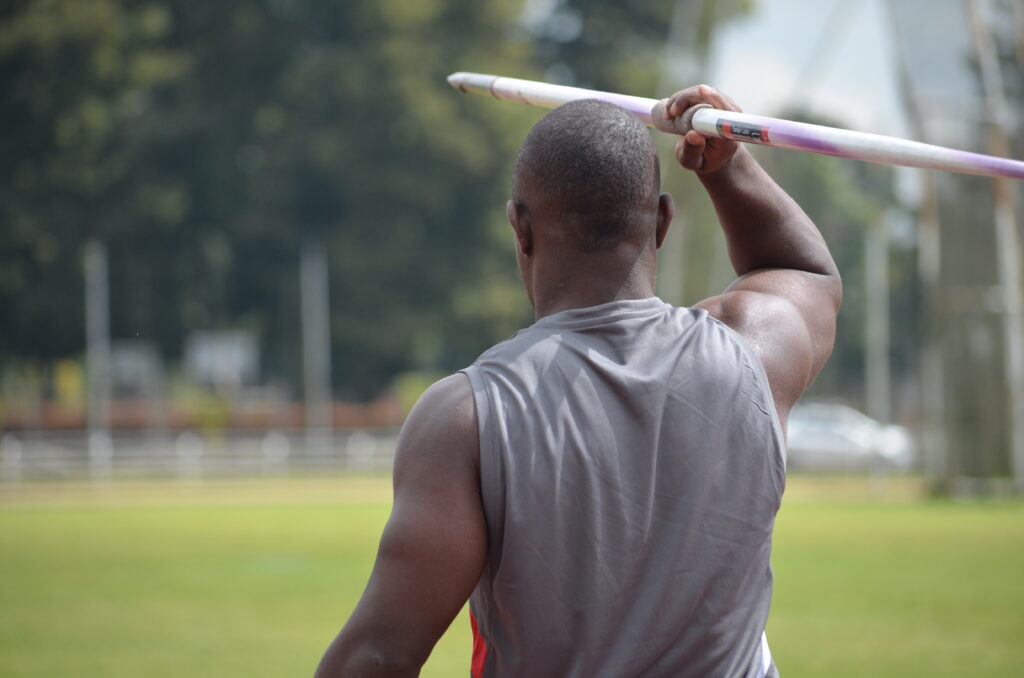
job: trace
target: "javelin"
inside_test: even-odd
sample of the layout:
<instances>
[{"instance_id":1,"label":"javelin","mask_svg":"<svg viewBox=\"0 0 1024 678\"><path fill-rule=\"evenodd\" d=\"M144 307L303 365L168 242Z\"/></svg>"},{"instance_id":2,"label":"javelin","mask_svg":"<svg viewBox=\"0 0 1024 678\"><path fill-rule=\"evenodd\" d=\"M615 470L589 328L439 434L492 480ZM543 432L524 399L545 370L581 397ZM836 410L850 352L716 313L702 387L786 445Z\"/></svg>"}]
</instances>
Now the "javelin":
<instances>
[{"instance_id":1,"label":"javelin","mask_svg":"<svg viewBox=\"0 0 1024 678\"><path fill-rule=\"evenodd\" d=\"M677 119L664 120L664 101L600 91L476 73L459 72L448 76L449 85L463 92L483 94L551 109L573 100L597 99L618 105L647 125L672 134L683 134L691 128L706 136L880 163L981 175L1024 179L1024 162L1005 158L963 151L887 136L791 121L782 119L714 109L704 104L692 107Z\"/></svg>"}]
</instances>

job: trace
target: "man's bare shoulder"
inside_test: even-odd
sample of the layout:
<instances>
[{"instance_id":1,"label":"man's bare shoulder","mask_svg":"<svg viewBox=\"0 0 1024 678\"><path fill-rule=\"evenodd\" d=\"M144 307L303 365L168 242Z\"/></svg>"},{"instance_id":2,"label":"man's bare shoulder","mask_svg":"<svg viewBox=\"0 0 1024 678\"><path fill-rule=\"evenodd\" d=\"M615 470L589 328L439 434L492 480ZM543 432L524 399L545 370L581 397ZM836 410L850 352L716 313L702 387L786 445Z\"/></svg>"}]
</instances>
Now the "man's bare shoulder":
<instances>
[{"instance_id":1,"label":"man's bare shoulder","mask_svg":"<svg viewBox=\"0 0 1024 678\"><path fill-rule=\"evenodd\" d=\"M473 391L467 375L457 373L437 381L424 392L415 405L402 428L396 451L396 474L407 465L419 468L420 462L432 460L446 464L457 463L452 454L477 464L479 455L479 440Z\"/></svg>"},{"instance_id":2,"label":"man's bare shoulder","mask_svg":"<svg viewBox=\"0 0 1024 678\"><path fill-rule=\"evenodd\" d=\"M765 369L779 416L784 423L792 406L821 369L831 352L835 331L835 319L838 301L830 280L807 273L774 270L754 272L742 278L729 291L696 304L735 331L749 343Z\"/></svg>"},{"instance_id":3,"label":"man's bare shoulder","mask_svg":"<svg viewBox=\"0 0 1024 678\"><path fill-rule=\"evenodd\" d=\"M468 406L472 410L473 396L472 388L468 377L463 372L457 372L435 382L424 391L413 411L419 408L427 407L436 408L454 408L460 411Z\"/></svg>"}]
</instances>

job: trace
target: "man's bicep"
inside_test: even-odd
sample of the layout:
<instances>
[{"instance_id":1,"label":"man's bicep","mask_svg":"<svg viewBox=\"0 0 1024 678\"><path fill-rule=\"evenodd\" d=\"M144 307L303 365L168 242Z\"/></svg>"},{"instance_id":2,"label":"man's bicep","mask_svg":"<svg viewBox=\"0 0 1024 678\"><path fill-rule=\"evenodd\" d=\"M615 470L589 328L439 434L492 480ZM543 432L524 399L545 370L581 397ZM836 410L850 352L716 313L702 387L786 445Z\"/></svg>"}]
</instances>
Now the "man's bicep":
<instances>
[{"instance_id":1,"label":"man's bicep","mask_svg":"<svg viewBox=\"0 0 1024 678\"><path fill-rule=\"evenodd\" d=\"M790 408L820 371L831 353L835 337L835 321L841 296L841 287L837 278L787 269L766 269L752 272L738 279L721 295L705 300L698 305L739 333L751 344L764 365L780 417L785 419Z\"/></svg>"},{"instance_id":2,"label":"man's bicep","mask_svg":"<svg viewBox=\"0 0 1024 678\"><path fill-rule=\"evenodd\" d=\"M382 633L394 634L394 640L409 643L403 651L425 660L433 646L461 609L478 581L483 565L486 535L478 499L474 500L455 490L442 496L431 491L404 498L397 494L394 508L382 536L377 558L367 589L356 613Z\"/></svg>"},{"instance_id":3,"label":"man's bicep","mask_svg":"<svg viewBox=\"0 0 1024 678\"><path fill-rule=\"evenodd\" d=\"M471 390L464 375L454 375L431 388L413 410L403 428L396 451L394 507L383 534L374 568L362 598L336 642L338 656L346 655L349 647L372 647L376 651L420 666L463 605L480 577L486 553L486 532L478 481L478 437Z\"/></svg>"}]
</instances>

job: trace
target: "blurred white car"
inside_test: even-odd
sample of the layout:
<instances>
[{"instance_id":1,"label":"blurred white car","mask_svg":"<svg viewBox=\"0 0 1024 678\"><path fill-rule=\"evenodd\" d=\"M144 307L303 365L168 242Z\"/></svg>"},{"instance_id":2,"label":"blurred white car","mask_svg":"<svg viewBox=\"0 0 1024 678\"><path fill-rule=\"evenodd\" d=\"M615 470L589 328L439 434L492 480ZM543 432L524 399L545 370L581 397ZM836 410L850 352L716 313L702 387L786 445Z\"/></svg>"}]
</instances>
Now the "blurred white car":
<instances>
[{"instance_id":1,"label":"blurred white car","mask_svg":"<svg viewBox=\"0 0 1024 678\"><path fill-rule=\"evenodd\" d=\"M796 405L789 415L787 468L795 470L832 471L872 471L885 470L906 471L912 466L914 454L913 440L906 428L894 425L884 425L851 407L833 403L812 402Z\"/></svg>"}]
</instances>

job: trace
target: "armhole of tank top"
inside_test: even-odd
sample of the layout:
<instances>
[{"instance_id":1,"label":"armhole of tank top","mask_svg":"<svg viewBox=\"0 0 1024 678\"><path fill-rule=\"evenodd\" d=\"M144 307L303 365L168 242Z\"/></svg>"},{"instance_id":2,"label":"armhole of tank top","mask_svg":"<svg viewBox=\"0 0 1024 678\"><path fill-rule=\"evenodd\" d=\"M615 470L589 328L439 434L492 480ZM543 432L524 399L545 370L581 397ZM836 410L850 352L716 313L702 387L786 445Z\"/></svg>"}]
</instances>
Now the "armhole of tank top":
<instances>
[{"instance_id":1,"label":"armhole of tank top","mask_svg":"<svg viewBox=\"0 0 1024 678\"><path fill-rule=\"evenodd\" d=\"M476 365L472 365L460 371L469 379L473 393L478 428L481 492L485 510L489 513L490 503L495 496L496 482L496 440L497 433L494 428L491 413L492 408L489 393Z\"/></svg>"},{"instance_id":2,"label":"armhole of tank top","mask_svg":"<svg viewBox=\"0 0 1024 678\"><path fill-rule=\"evenodd\" d=\"M748 341L737 332L721 321L708 314L708 319L722 328L737 344L743 352L754 374L756 382L769 412L772 427L778 446L778 461L781 467L780 490L780 496L785 486L786 466L786 440L776 408L766 372L760 359Z\"/></svg>"}]
</instances>

